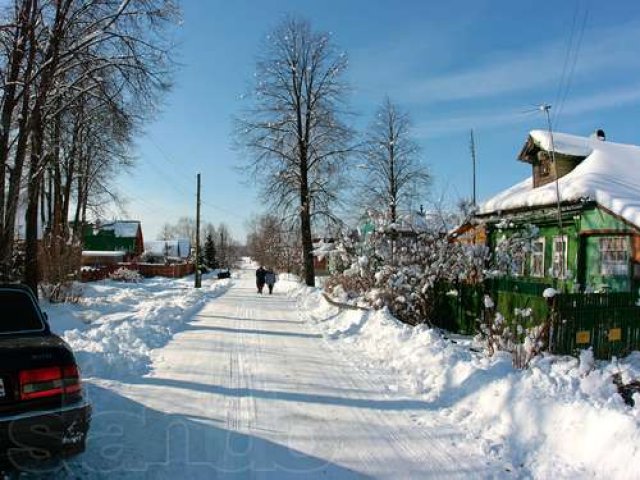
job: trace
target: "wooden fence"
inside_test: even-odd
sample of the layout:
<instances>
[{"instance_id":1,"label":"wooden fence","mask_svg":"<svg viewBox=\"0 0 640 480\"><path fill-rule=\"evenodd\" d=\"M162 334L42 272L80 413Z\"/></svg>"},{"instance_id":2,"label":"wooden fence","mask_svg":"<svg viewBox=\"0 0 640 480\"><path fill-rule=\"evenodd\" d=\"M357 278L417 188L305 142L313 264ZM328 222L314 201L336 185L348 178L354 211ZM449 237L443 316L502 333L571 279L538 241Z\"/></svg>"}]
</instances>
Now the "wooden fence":
<instances>
[{"instance_id":1,"label":"wooden fence","mask_svg":"<svg viewBox=\"0 0 640 480\"><path fill-rule=\"evenodd\" d=\"M120 268L124 268L138 272L144 277L151 277L158 276L172 278L180 278L194 273L195 269L194 265L190 263L165 265L161 264L129 263L117 263L119 264L102 266L89 269L83 269L81 272L81 281L85 282L96 281L108 278L109 275Z\"/></svg>"},{"instance_id":2,"label":"wooden fence","mask_svg":"<svg viewBox=\"0 0 640 480\"><path fill-rule=\"evenodd\" d=\"M556 294L551 309L541 294L548 285L522 282L512 279L489 280L480 285L439 285L436 290L436 310L433 323L437 326L456 333L473 334L479 332L479 320L484 314L484 294L490 295L497 309L509 323L515 319L515 309L531 308L532 313L530 326L544 322L551 314L552 325L549 349L554 353L576 355L580 350L592 347L596 358L609 359L615 356L623 356L635 350L640 350L640 301L637 295L630 293L572 294Z\"/></svg>"},{"instance_id":3,"label":"wooden fence","mask_svg":"<svg viewBox=\"0 0 640 480\"><path fill-rule=\"evenodd\" d=\"M551 351L555 353L574 354L582 349L592 347L596 358L609 359L615 356L624 356L635 350L640 350L640 308L637 296L630 293L605 293L601 294L566 294L558 295L555 299L555 314L551 344Z\"/></svg>"}]
</instances>

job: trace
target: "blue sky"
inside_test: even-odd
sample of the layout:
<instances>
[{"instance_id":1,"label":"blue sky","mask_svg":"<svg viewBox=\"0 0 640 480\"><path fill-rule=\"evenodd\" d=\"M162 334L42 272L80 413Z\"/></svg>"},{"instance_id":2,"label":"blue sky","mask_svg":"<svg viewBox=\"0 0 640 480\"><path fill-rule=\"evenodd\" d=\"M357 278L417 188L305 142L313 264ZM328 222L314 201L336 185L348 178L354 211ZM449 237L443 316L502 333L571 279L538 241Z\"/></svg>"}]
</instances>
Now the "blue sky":
<instances>
[{"instance_id":1,"label":"blue sky","mask_svg":"<svg viewBox=\"0 0 640 480\"><path fill-rule=\"evenodd\" d=\"M474 128L477 141L479 200L484 199L529 175L528 167L515 159L530 129L546 127L544 117L534 106L544 102L551 103L555 130L586 135L602 127L611 141L640 144L640 3L634 0L599 2L585 0L543 1L450 0L446 2L419 1L309 0L253 0L217 1L183 0L183 23L176 33L179 65L173 89L160 112L136 142L137 166L122 176L118 187L128 200L127 215L142 221L146 239L154 239L164 222L174 222L181 216L195 216L195 175L201 171L203 188L203 221L225 222L239 240L244 240L246 220L266 207L257 187L246 184L236 168L242 161L231 145L232 119L246 104L241 97L251 89L256 57L267 34L286 14L297 14L309 19L315 29L331 32L335 43L348 54L350 62L347 78L353 89L350 100L357 128L365 125L385 95L411 113L414 129L434 178L431 197L452 202L471 193L469 129Z\"/></svg>"}]
</instances>

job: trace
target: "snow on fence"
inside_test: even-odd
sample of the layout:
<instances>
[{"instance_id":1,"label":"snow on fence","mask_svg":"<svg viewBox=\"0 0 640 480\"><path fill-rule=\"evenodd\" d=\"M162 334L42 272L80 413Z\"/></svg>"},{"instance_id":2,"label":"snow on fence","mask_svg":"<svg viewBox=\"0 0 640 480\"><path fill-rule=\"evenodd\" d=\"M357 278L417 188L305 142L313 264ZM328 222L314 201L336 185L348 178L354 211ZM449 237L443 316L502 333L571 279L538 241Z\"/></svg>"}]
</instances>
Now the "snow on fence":
<instances>
[{"instance_id":1,"label":"snow on fence","mask_svg":"<svg viewBox=\"0 0 640 480\"><path fill-rule=\"evenodd\" d=\"M577 355L579 351L591 347L597 359L610 359L614 356L623 356L635 351L640 351L640 305L636 294L617 292L586 294L557 294L550 307L542 294L547 285L522 282L512 279L488 280L484 284L472 285L458 285L444 284L438 285L436 326L456 333L473 334L478 331L479 321L484 315L484 294L488 295L495 301L496 309L508 322L514 320L517 310L530 308L532 313L528 327L541 324L549 315L553 315L550 351L557 354Z\"/></svg>"}]
</instances>

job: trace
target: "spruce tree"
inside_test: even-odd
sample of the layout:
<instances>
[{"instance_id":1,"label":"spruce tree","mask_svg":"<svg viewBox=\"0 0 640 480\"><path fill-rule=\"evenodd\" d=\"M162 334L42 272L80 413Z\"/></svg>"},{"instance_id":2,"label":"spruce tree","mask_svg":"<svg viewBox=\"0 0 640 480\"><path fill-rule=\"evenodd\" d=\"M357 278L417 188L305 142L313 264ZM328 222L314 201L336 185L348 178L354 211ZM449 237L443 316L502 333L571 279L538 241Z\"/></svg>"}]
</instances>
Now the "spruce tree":
<instances>
[{"instance_id":1,"label":"spruce tree","mask_svg":"<svg viewBox=\"0 0 640 480\"><path fill-rule=\"evenodd\" d=\"M211 233L208 233L206 239L204 249L204 258L206 265L212 268L218 268L216 257L216 249L214 241L212 237Z\"/></svg>"}]
</instances>

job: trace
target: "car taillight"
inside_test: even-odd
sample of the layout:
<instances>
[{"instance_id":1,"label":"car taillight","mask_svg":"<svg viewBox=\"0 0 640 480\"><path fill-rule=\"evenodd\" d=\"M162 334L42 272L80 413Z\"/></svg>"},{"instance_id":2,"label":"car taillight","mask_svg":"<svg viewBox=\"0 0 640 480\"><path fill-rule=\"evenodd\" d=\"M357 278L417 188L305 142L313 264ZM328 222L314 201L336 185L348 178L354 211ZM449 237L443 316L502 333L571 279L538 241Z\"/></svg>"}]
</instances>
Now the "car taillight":
<instances>
[{"instance_id":1,"label":"car taillight","mask_svg":"<svg viewBox=\"0 0 640 480\"><path fill-rule=\"evenodd\" d=\"M80 377L79 372L77 366L74 365L62 367L62 371L64 390L67 394L80 392L81 388Z\"/></svg>"},{"instance_id":2,"label":"car taillight","mask_svg":"<svg viewBox=\"0 0 640 480\"><path fill-rule=\"evenodd\" d=\"M76 366L66 366L62 367L51 367L27 370L19 372L20 394L20 398L23 400L60 395L63 393L70 394L78 392L81 388L78 370Z\"/></svg>"}]
</instances>

